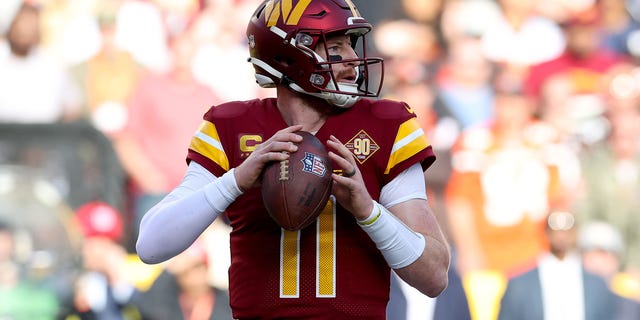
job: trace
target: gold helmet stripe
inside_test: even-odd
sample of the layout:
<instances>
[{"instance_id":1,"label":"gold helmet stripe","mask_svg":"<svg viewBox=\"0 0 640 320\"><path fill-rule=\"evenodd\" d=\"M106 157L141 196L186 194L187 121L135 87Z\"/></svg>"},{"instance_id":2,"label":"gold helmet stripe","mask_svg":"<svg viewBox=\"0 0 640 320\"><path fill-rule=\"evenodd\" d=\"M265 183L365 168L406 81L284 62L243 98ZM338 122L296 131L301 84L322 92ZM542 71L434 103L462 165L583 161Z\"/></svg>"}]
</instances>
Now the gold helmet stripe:
<instances>
[{"instance_id":1,"label":"gold helmet stripe","mask_svg":"<svg viewBox=\"0 0 640 320\"><path fill-rule=\"evenodd\" d=\"M285 24L290 25L297 25L304 12L312 0L300 0L294 7L291 0L273 0L268 2L265 8L265 17L267 26L271 27L277 24L282 14L282 18Z\"/></svg>"}]
</instances>

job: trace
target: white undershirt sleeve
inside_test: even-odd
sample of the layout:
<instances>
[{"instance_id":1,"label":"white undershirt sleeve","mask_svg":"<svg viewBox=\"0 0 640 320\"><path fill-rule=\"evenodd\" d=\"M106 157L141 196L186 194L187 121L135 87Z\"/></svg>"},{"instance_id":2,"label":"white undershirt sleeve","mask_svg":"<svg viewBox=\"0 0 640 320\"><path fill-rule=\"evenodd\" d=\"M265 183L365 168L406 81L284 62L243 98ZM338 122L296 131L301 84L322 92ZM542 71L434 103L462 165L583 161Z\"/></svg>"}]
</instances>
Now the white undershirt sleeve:
<instances>
[{"instance_id":1,"label":"white undershirt sleeve","mask_svg":"<svg viewBox=\"0 0 640 320\"><path fill-rule=\"evenodd\" d=\"M237 186L232 169L218 178L192 160L181 184L144 215L141 222L139 235L136 245L137 252L141 259L148 263L156 263L164 261L178 254L190 246L200 235L242 192Z\"/></svg>"},{"instance_id":2,"label":"white undershirt sleeve","mask_svg":"<svg viewBox=\"0 0 640 320\"><path fill-rule=\"evenodd\" d=\"M402 172L382 188L379 203L383 205L386 208L390 208L397 204L404 202L411 199L427 199L425 182L424 177L424 173L420 164L415 164Z\"/></svg>"},{"instance_id":3,"label":"white undershirt sleeve","mask_svg":"<svg viewBox=\"0 0 640 320\"><path fill-rule=\"evenodd\" d=\"M178 254L190 246L199 236L242 192L237 186L233 173L233 169L218 178L196 162L192 160L181 184L155 206L146 213L141 222L140 230L136 245L137 252L141 259L148 263L158 263L166 260ZM409 199L426 199L423 173L420 165L416 164L399 175L382 189L380 201L386 209ZM405 226L401 226L400 230L412 231ZM387 210L382 210L385 215Z\"/></svg>"}]
</instances>

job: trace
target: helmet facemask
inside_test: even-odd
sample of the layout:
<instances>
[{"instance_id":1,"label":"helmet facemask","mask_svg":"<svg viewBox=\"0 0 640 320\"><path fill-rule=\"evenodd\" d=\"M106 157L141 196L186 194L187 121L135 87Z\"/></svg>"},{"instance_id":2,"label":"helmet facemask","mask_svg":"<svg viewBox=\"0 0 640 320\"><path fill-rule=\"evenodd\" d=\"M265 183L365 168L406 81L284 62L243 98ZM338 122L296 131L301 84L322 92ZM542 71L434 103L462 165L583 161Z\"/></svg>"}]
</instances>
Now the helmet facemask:
<instances>
[{"instance_id":1,"label":"helmet facemask","mask_svg":"<svg viewBox=\"0 0 640 320\"><path fill-rule=\"evenodd\" d=\"M317 0L309 3L304 12L299 14L295 24L278 16L279 12L275 9L270 11L268 5L274 3L269 1L257 9L247 29L251 56L249 60L255 67L257 83L263 87L286 86L297 92L321 98L335 106L345 108L351 107L360 97L377 97L382 87L383 73L383 59L367 57L365 34L370 31L371 25L358 14L356 8L345 5L351 1L343 2L336 0ZM348 35L351 39L351 45L357 57L347 59L337 56L331 56L324 45L324 52L315 51L320 43L326 44L333 35ZM348 63L356 69L345 83L345 76L334 73L343 70Z\"/></svg>"},{"instance_id":2,"label":"helmet facemask","mask_svg":"<svg viewBox=\"0 0 640 320\"><path fill-rule=\"evenodd\" d=\"M295 37L294 45L314 59L316 65L309 76L308 82L315 90L306 90L292 82L289 86L296 91L325 99L332 105L343 108L351 107L360 97L377 97L382 87L383 67L382 58L359 58L366 57L366 39L360 29L351 29L344 32L335 32L331 34L348 34L351 39L351 45L356 53L357 58L344 59L343 57L329 54L327 46L323 46L325 59L311 48L317 48L319 42L326 44L332 35L328 35L323 32L314 41L312 36L302 31ZM355 79L351 82L338 82L339 77L335 65L353 64Z\"/></svg>"}]
</instances>

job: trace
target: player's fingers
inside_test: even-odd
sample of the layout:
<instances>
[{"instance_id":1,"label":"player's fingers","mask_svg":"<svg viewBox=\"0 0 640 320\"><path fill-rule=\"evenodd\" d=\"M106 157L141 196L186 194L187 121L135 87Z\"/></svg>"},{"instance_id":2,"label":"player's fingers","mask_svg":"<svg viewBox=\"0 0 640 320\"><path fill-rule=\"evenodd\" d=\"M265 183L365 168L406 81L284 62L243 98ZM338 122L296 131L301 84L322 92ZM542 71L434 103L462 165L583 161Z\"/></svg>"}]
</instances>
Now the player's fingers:
<instances>
[{"instance_id":1,"label":"player's fingers","mask_svg":"<svg viewBox=\"0 0 640 320\"><path fill-rule=\"evenodd\" d=\"M272 161L281 161L286 160L290 158L290 152L281 151L279 152L269 152L264 154L262 159L265 164Z\"/></svg>"},{"instance_id":2,"label":"player's fingers","mask_svg":"<svg viewBox=\"0 0 640 320\"><path fill-rule=\"evenodd\" d=\"M354 167L350 170L343 170L342 175L346 177L354 177L357 172L357 166L352 166Z\"/></svg>"},{"instance_id":3,"label":"player's fingers","mask_svg":"<svg viewBox=\"0 0 640 320\"><path fill-rule=\"evenodd\" d=\"M329 140L327 142L328 146L329 146L333 149L341 156L346 159L348 159L350 163L355 162L352 155L350 150L338 139L335 136L331 135Z\"/></svg>"},{"instance_id":4,"label":"player's fingers","mask_svg":"<svg viewBox=\"0 0 640 320\"><path fill-rule=\"evenodd\" d=\"M332 177L332 178L334 182L333 187L333 191L334 193L338 193L340 189L345 190L349 190L353 187L354 183L350 178L342 176L342 174L334 173L333 172Z\"/></svg>"},{"instance_id":5,"label":"player's fingers","mask_svg":"<svg viewBox=\"0 0 640 320\"><path fill-rule=\"evenodd\" d=\"M302 125L293 125L278 131L271 137L267 140L267 142L276 141L299 142L302 140L302 136L299 135L294 133L294 132L302 130Z\"/></svg>"},{"instance_id":6,"label":"player's fingers","mask_svg":"<svg viewBox=\"0 0 640 320\"><path fill-rule=\"evenodd\" d=\"M352 177L356 175L358 171L357 166L348 160L332 151L329 151L328 154L329 158L340 168L339 171L340 175L347 178Z\"/></svg>"},{"instance_id":7,"label":"player's fingers","mask_svg":"<svg viewBox=\"0 0 640 320\"><path fill-rule=\"evenodd\" d=\"M256 151L259 149L261 153L267 154L274 153L291 153L297 151L298 146L291 142L285 141L273 141L264 143L258 147ZM274 155L269 155L271 157ZM270 158L270 160L274 160Z\"/></svg>"},{"instance_id":8,"label":"player's fingers","mask_svg":"<svg viewBox=\"0 0 640 320\"><path fill-rule=\"evenodd\" d=\"M336 152L329 152L331 158L331 153L333 153L332 160L337 163L342 170L342 176L348 177L352 177L358 172L358 168L352 155L349 149L343 144L334 136L332 135L327 142L328 146L332 148Z\"/></svg>"},{"instance_id":9,"label":"player's fingers","mask_svg":"<svg viewBox=\"0 0 640 320\"><path fill-rule=\"evenodd\" d=\"M301 136L293 133L302 129L302 125L296 125L285 128L277 132L270 138L256 146L256 148L243 163L236 167L236 179L239 186L244 190L248 188L253 187L259 184L260 175L264 167L271 161L281 161L289 159L289 153L296 151L298 147L293 143L303 140Z\"/></svg>"},{"instance_id":10,"label":"player's fingers","mask_svg":"<svg viewBox=\"0 0 640 320\"><path fill-rule=\"evenodd\" d=\"M304 125L299 124L297 125L292 125L286 128L280 130L279 132L294 132L302 130L303 126Z\"/></svg>"}]
</instances>

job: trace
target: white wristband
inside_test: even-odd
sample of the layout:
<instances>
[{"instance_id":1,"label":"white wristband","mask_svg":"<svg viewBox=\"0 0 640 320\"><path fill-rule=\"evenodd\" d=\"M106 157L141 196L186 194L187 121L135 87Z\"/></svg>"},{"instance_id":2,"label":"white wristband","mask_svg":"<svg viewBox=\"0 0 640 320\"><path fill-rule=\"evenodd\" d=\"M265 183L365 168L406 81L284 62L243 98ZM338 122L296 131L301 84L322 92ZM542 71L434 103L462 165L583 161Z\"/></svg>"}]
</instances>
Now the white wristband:
<instances>
[{"instance_id":1,"label":"white wristband","mask_svg":"<svg viewBox=\"0 0 640 320\"><path fill-rule=\"evenodd\" d=\"M398 219L384 207L375 201L373 201L373 210L371 215L364 220L358 221L358 223L374 242L383 255L389 266L394 269L397 269L405 267L416 261L422 254L426 246L426 239L419 233L415 232Z\"/></svg>"},{"instance_id":2,"label":"white wristband","mask_svg":"<svg viewBox=\"0 0 640 320\"><path fill-rule=\"evenodd\" d=\"M243 193L237 185L234 174L234 170L233 168L227 172L213 182L206 186L205 197L216 213L218 215L225 211L228 206L239 196Z\"/></svg>"}]
</instances>

